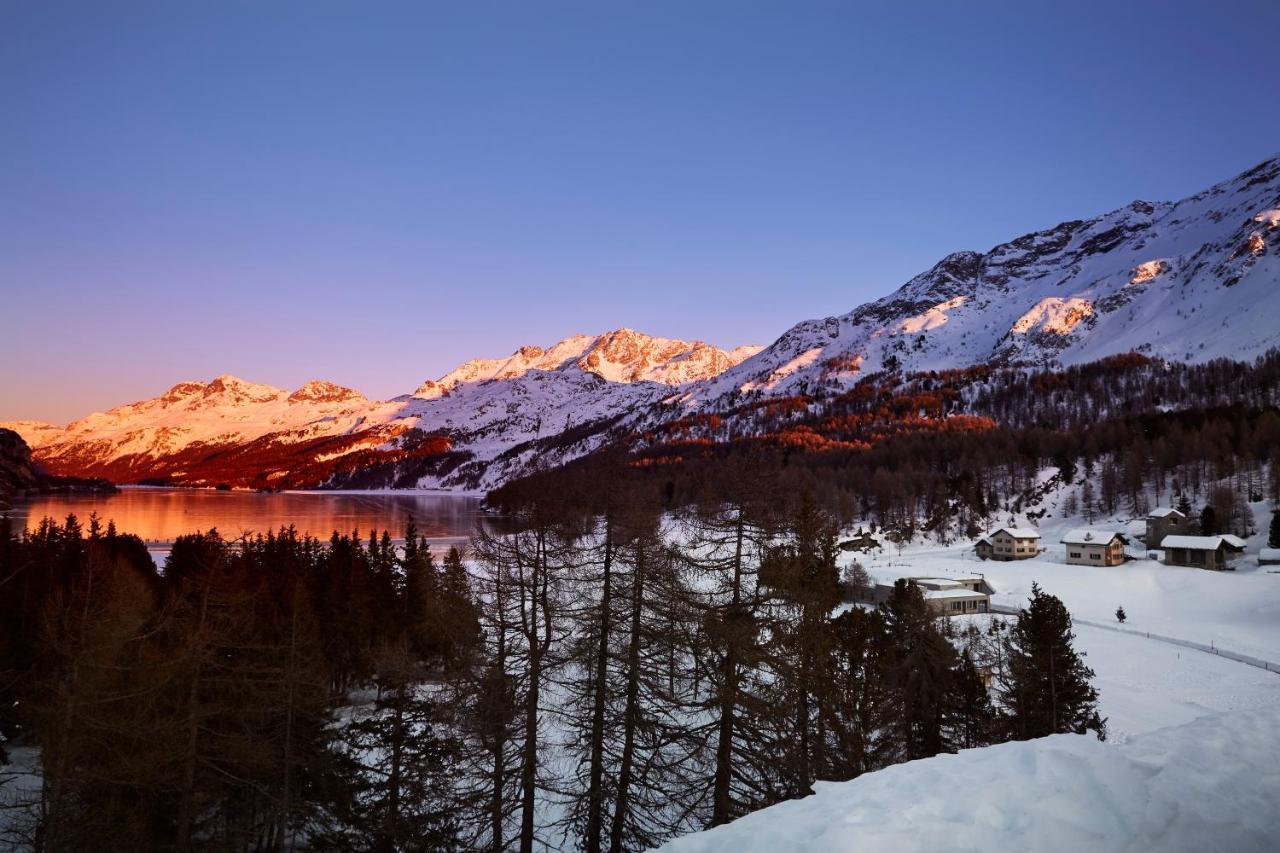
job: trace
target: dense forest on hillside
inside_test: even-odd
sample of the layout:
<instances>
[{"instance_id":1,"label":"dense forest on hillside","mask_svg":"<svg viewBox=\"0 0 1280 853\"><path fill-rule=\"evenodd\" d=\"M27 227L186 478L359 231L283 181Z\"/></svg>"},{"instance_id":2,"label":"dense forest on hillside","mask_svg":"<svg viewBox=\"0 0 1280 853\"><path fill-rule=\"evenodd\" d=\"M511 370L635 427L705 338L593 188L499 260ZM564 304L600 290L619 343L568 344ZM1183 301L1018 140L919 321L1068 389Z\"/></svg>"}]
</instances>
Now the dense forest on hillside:
<instances>
[{"instance_id":1,"label":"dense forest on hillside","mask_svg":"<svg viewBox=\"0 0 1280 853\"><path fill-rule=\"evenodd\" d=\"M550 500L527 507L518 533L477 537L467 561L454 549L437 561L422 540L394 548L386 536L339 535L321 542L290 531L229 542L212 531L182 537L158 572L140 541L96 520L47 521L29 533L0 530L0 751L0 822L5 844L36 851L161 850L237 851L636 850L808 792L815 779L846 779L905 760L972 746L1063 731L1103 731L1088 670L1072 650L1070 618L1058 600L1038 592L1018 619L960 633L934 618L916 587L900 584L879 609L837 606L866 578L836 573L835 524L812 500L784 516L746 484L742 501L661 518L620 503L594 520ZM10 774L26 755L39 779Z\"/></svg>"},{"instance_id":2,"label":"dense forest on hillside","mask_svg":"<svg viewBox=\"0 0 1280 853\"><path fill-rule=\"evenodd\" d=\"M1056 469L1054 485L1081 483L1090 513L1142 515L1156 502L1214 506L1225 530L1250 534L1246 501L1280 496L1280 354L1276 350L1252 364L1220 360L1198 365L1159 362L1134 354L1058 371L983 367L938 373L869 376L848 392L830 397L754 398L727 409L656 424L638 434L619 435L602 450L561 467L513 481L489 495L494 505L513 509L548 493L573 496L585 511L600 511L616 487L664 509L733 498L745 469L770 482L776 502L791 507L802 493L813 494L843 522L869 520L908 537L921 529L941 538L975 535L996 514L1034 510L1046 486L1038 479L1046 468Z\"/></svg>"}]
</instances>

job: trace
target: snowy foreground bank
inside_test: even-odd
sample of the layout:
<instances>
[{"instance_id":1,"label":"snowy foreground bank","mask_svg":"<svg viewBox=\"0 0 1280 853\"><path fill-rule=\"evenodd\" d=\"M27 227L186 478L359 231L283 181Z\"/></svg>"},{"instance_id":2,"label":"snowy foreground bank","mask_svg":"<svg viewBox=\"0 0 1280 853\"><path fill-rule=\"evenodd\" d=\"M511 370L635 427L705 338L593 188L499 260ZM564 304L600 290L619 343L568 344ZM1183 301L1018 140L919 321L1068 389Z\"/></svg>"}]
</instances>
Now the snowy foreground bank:
<instances>
[{"instance_id":1,"label":"snowy foreground bank","mask_svg":"<svg viewBox=\"0 0 1280 853\"><path fill-rule=\"evenodd\" d=\"M807 853L1013 850L1017 851L1275 851L1280 826L1280 709L1272 708L1201 717L1189 723L1137 736L1125 743L1102 743L1090 736L1060 735L1034 741L1010 743L905 763L842 783L818 783L814 796L773 806L716 829L680 838L659 849L671 853Z\"/></svg>"}]
</instances>

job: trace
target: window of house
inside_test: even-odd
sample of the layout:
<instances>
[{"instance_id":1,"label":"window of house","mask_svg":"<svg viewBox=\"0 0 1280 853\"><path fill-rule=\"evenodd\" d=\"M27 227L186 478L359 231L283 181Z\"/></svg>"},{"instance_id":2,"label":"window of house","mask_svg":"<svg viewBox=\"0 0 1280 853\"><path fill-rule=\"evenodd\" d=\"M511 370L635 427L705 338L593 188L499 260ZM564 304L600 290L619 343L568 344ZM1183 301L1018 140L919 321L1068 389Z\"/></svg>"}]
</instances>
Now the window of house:
<instances>
[{"instance_id":1,"label":"window of house","mask_svg":"<svg viewBox=\"0 0 1280 853\"><path fill-rule=\"evenodd\" d=\"M961 602L952 602L951 607L952 611L957 611L962 609L963 603Z\"/></svg>"},{"instance_id":2,"label":"window of house","mask_svg":"<svg viewBox=\"0 0 1280 853\"><path fill-rule=\"evenodd\" d=\"M1081 552L1069 552L1069 556L1072 558L1081 558Z\"/></svg>"},{"instance_id":3,"label":"window of house","mask_svg":"<svg viewBox=\"0 0 1280 853\"><path fill-rule=\"evenodd\" d=\"M1101 559L1101 555L1096 553L1092 553L1091 555L1090 553L1090 559L1095 560L1099 560Z\"/></svg>"}]
</instances>

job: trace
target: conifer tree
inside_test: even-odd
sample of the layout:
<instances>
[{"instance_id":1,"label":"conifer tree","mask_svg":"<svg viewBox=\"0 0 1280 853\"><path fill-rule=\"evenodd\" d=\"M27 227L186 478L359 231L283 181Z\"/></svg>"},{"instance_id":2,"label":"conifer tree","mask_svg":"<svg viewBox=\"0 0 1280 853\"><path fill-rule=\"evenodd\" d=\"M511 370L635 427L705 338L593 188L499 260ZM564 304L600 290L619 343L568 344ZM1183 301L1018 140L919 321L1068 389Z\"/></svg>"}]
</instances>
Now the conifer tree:
<instances>
[{"instance_id":1,"label":"conifer tree","mask_svg":"<svg viewBox=\"0 0 1280 853\"><path fill-rule=\"evenodd\" d=\"M985 683L968 650L961 654L953 676L953 693L949 717L950 739L951 745L960 749L974 748L991 744L997 736L997 713Z\"/></svg>"},{"instance_id":2,"label":"conifer tree","mask_svg":"<svg viewBox=\"0 0 1280 853\"><path fill-rule=\"evenodd\" d=\"M1211 504L1207 504L1202 508L1199 521L1200 531L1201 535L1209 536L1219 532L1219 524L1217 511Z\"/></svg>"},{"instance_id":3,"label":"conifer tree","mask_svg":"<svg viewBox=\"0 0 1280 853\"><path fill-rule=\"evenodd\" d=\"M1101 740L1105 737L1105 722L1097 711L1097 692L1090 682L1094 674L1073 646L1074 637L1070 615L1059 599L1046 593L1033 583L1029 606L1020 611L1015 623L1004 640L1005 668L999 683L1000 697L1008 716L1011 738L1023 740L1059 733L1096 732Z\"/></svg>"},{"instance_id":4,"label":"conifer tree","mask_svg":"<svg viewBox=\"0 0 1280 853\"><path fill-rule=\"evenodd\" d=\"M877 735L885 718L884 668L886 663L885 627L882 614L877 610L851 608L832 620L829 672L831 681L830 697L817 708L822 720L821 730L828 743L825 753L827 760L821 779L848 780L886 763L881 753L883 742Z\"/></svg>"},{"instance_id":5,"label":"conifer tree","mask_svg":"<svg viewBox=\"0 0 1280 853\"><path fill-rule=\"evenodd\" d=\"M710 722L696 731L707 754L710 810L705 819L710 827L726 823L758 806L778 801L783 796L776 790L776 758L769 749L776 742L767 735L766 718L777 712L765 699L768 677L764 670L765 651L762 633L762 595L758 581L760 564L772 529L753 490L745 488L738 502L696 509L684 517L684 560L693 585L706 591L692 600L700 626L694 641L695 677L699 685L693 713L705 714Z\"/></svg>"},{"instance_id":6,"label":"conifer tree","mask_svg":"<svg viewBox=\"0 0 1280 853\"><path fill-rule=\"evenodd\" d=\"M899 579L881 609L886 625L887 658L886 675L888 730L893 761L905 761L932 756L950 749L947 719L953 693L957 653L937 627L937 618L927 604L919 587L910 581Z\"/></svg>"},{"instance_id":7,"label":"conifer tree","mask_svg":"<svg viewBox=\"0 0 1280 853\"><path fill-rule=\"evenodd\" d=\"M428 687L422 684L423 669L413 656L406 638L390 643L379 655L376 698L370 708L355 708L353 718L341 728L339 735L346 778L343 794L331 812L329 824L312 842L320 850L366 850L375 853L421 853L460 850L458 817L453 810L451 778L456 745L439 724L440 713Z\"/></svg>"},{"instance_id":8,"label":"conifer tree","mask_svg":"<svg viewBox=\"0 0 1280 853\"><path fill-rule=\"evenodd\" d=\"M827 770L826 739L820 729L824 720L817 710L829 699L831 680L828 668L832 638L828 616L840 600L839 573L836 564L836 526L818 507L810 494L805 493L787 526L785 543L768 549L760 573L760 582L772 593L767 627L771 635L771 667L776 674L771 690L777 695L782 716L777 729L780 762L779 768L784 774L787 797L807 796L815 779Z\"/></svg>"}]
</instances>

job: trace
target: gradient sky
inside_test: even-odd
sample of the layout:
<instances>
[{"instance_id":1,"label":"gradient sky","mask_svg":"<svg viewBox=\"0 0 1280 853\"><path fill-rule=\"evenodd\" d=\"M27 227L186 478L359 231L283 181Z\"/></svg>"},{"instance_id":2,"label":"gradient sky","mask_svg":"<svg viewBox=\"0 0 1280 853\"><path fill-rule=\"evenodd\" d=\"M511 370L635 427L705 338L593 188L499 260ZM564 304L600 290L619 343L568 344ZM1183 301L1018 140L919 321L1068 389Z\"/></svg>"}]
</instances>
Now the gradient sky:
<instances>
[{"instance_id":1,"label":"gradient sky","mask_svg":"<svg viewBox=\"0 0 1280 853\"><path fill-rule=\"evenodd\" d=\"M952 250L985 249L1030 230L1116 208L1135 198L1179 198L1233 175L1280 150L1280 79L1275 72L1280 3L1005 3L601 2L577 3L83 2L6 0L0 13L0 417L61 421L225 372L290 388L320 376L377 396L400 394L466 360L621 326L724 345L767 343L799 319L845 312L896 287Z\"/></svg>"}]
</instances>

